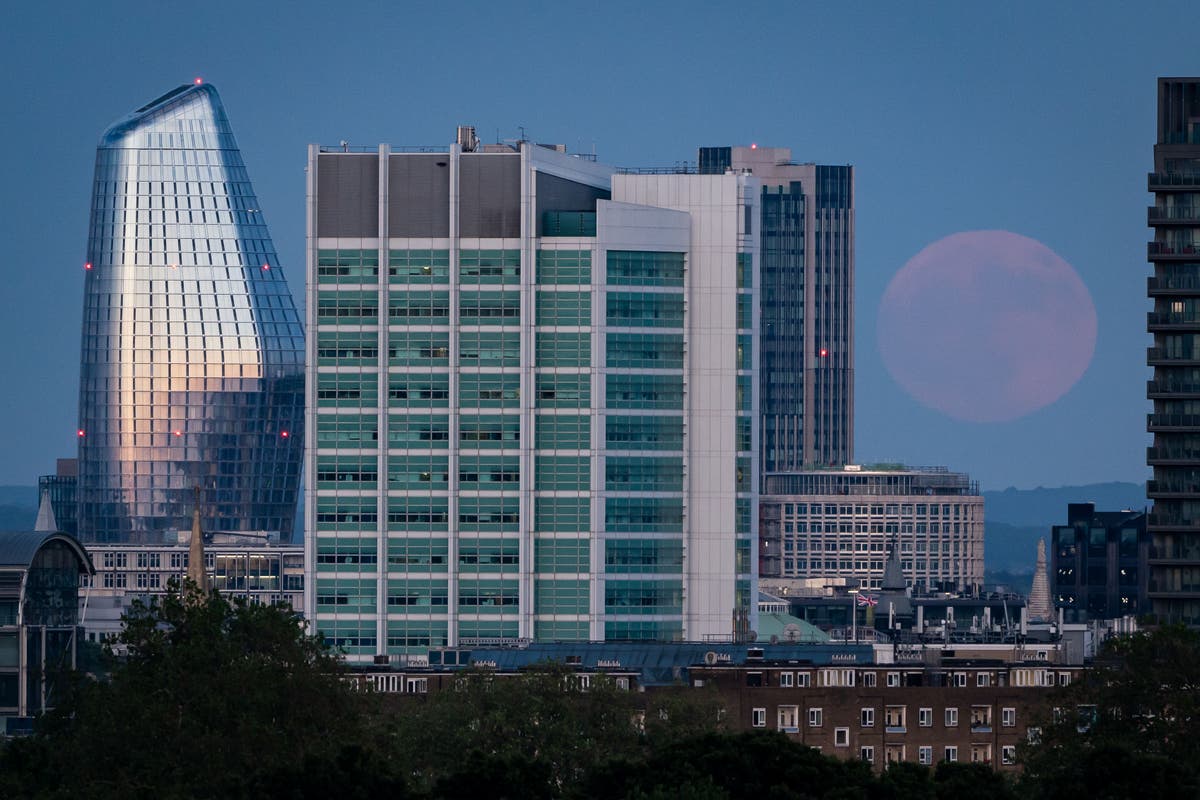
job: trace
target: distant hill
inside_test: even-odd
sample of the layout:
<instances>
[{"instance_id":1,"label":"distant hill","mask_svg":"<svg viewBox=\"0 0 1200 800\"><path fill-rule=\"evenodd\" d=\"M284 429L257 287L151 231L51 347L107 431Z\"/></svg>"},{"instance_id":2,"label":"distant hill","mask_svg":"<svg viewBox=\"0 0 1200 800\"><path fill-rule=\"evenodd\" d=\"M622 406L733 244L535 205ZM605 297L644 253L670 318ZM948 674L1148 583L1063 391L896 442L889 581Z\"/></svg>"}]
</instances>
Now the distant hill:
<instances>
[{"instance_id":1,"label":"distant hill","mask_svg":"<svg viewBox=\"0 0 1200 800\"><path fill-rule=\"evenodd\" d=\"M1022 526L1065 524L1068 503L1094 502L1098 511L1114 511L1129 508L1140 510L1148 505L1144 483L1110 482L1075 486L1022 490L1011 488L1000 491L984 491L986 520Z\"/></svg>"},{"instance_id":2,"label":"distant hill","mask_svg":"<svg viewBox=\"0 0 1200 800\"><path fill-rule=\"evenodd\" d=\"M0 506L33 506L36 512L38 501L37 486L9 486L0 486Z\"/></svg>"}]
</instances>

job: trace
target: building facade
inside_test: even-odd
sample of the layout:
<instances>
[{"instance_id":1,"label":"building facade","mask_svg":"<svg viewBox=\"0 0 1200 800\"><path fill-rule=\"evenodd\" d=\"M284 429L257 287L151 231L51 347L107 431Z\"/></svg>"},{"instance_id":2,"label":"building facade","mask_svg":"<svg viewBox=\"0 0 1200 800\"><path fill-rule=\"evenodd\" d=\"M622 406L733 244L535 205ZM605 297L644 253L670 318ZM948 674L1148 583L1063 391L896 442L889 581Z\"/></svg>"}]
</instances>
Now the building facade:
<instances>
[{"instance_id":1,"label":"building facade","mask_svg":"<svg viewBox=\"0 0 1200 800\"><path fill-rule=\"evenodd\" d=\"M0 717L4 722L3 734L30 732L34 717L52 707L60 684L77 665L79 636L78 587L94 572L88 554L75 538L63 533L47 532L1 532L0 537Z\"/></svg>"},{"instance_id":2,"label":"building facade","mask_svg":"<svg viewBox=\"0 0 1200 800\"><path fill-rule=\"evenodd\" d=\"M890 542L896 542L904 574L917 591L940 589L962 592L977 589L983 581L984 509L979 487L966 474L950 472L944 468L912 468L893 466L855 467L766 475L761 495L759 560L762 577L791 579L850 580L867 589L881 589Z\"/></svg>"},{"instance_id":3,"label":"building facade","mask_svg":"<svg viewBox=\"0 0 1200 800\"><path fill-rule=\"evenodd\" d=\"M759 186L748 175L614 174L612 169L540 144L480 145L465 127L455 145L432 151L309 149L308 428L316 438L306 463L307 605L318 629L354 662L421 657L432 647L492 641L676 640L734 636L752 629L757 473L757 389L755 383Z\"/></svg>"},{"instance_id":4,"label":"building facade","mask_svg":"<svg viewBox=\"0 0 1200 800\"><path fill-rule=\"evenodd\" d=\"M760 449L763 474L853 463L854 419L854 167L794 163L789 148L743 147L701 147L698 164L702 174L750 171L761 183L760 309Z\"/></svg>"},{"instance_id":5,"label":"building facade","mask_svg":"<svg viewBox=\"0 0 1200 800\"><path fill-rule=\"evenodd\" d=\"M1155 235L1147 250L1154 272L1147 285L1153 305L1147 326L1154 340L1147 357L1153 372L1147 393L1154 406L1147 425L1154 438L1146 459L1154 474L1146 489L1153 505L1147 525L1151 541L1148 594L1150 612L1163 621L1200 625L1200 78L1160 78L1158 82L1158 133L1154 151L1154 171L1149 176L1149 189L1156 197L1147 214Z\"/></svg>"},{"instance_id":6,"label":"building facade","mask_svg":"<svg viewBox=\"0 0 1200 800\"><path fill-rule=\"evenodd\" d=\"M1068 504L1067 525L1053 526L1051 535L1052 579L1051 593L1056 608L1061 610L1065 622L1082 622L1142 614L1148 611L1147 598L1149 541L1146 531L1146 513L1139 511L1097 512L1093 503Z\"/></svg>"},{"instance_id":7,"label":"building facade","mask_svg":"<svg viewBox=\"0 0 1200 800\"><path fill-rule=\"evenodd\" d=\"M87 543L159 543L190 527L194 486L202 489L206 530L271 532L288 541L294 523L303 448L303 329L218 93L211 85L184 85L154 100L109 127L98 144L86 264L78 435L78 534Z\"/></svg>"},{"instance_id":8,"label":"building facade","mask_svg":"<svg viewBox=\"0 0 1200 800\"><path fill-rule=\"evenodd\" d=\"M88 550L94 566L94 574L81 577L79 600L79 623L87 640L101 642L118 634L122 628L122 616L136 599L144 601L165 594L172 580L183 581L188 575L190 534L184 533L174 544L144 545L91 545ZM286 604L299 613L304 614L304 570L302 545L239 541L237 536L217 535L204 545L205 567L209 576L209 585L226 597L238 597L260 604Z\"/></svg>"}]
</instances>

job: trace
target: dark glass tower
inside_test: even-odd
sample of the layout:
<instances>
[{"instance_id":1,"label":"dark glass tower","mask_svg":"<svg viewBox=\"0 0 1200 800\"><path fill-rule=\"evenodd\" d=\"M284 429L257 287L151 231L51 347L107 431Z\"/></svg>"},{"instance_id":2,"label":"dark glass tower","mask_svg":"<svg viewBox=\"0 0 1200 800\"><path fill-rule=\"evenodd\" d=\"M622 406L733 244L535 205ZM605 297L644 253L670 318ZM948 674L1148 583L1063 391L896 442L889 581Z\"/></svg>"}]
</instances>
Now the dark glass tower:
<instances>
[{"instance_id":1,"label":"dark glass tower","mask_svg":"<svg viewBox=\"0 0 1200 800\"><path fill-rule=\"evenodd\" d=\"M708 174L748 170L762 183L761 289L759 330L761 335L760 404L761 467L763 475L853 462L854 318L854 228L853 167L793 163L789 148L750 147L701 147L698 156L699 172Z\"/></svg>"},{"instance_id":2,"label":"dark glass tower","mask_svg":"<svg viewBox=\"0 0 1200 800\"><path fill-rule=\"evenodd\" d=\"M78 534L86 542L154 543L192 526L193 486L201 486L205 531L278 533L284 542L292 537L303 448L303 329L216 89L199 84L180 86L110 126L98 145L85 276L79 423Z\"/></svg>"}]
</instances>

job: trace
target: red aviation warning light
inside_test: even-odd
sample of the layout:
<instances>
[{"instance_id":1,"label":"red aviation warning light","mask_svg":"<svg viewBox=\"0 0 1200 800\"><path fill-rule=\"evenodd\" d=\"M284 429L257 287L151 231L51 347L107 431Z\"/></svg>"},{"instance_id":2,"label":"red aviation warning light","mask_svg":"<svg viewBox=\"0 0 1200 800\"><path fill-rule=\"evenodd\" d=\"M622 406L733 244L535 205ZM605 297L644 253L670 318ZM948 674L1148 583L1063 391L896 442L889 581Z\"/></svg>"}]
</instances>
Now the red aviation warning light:
<instances>
[{"instance_id":1,"label":"red aviation warning light","mask_svg":"<svg viewBox=\"0 0 1200 800\"><path fill-rule=\"evenodd\" d=\"M289 431L285 430L280 433L281 438L289 438L290 434L289 435Z\"/></svg>"},{"instance_id":2,"label":"red aviation warning light","mask_svg":"<svg viewBox=\"0 0 1200 800\"><path fill-rule=\"evenodd\" d=\"M174 434L176 437L180 437L183 435L181 430L176 430L175 429Z\"/></svg>"},{"instance_id":3,"label":"red aviation warning light","mask_svg":"<svg viewBox=\"0 0 1200 800\"><path fill-rule=\"evenodd\" d=\"M270 267L269 263L264 262L262 266L262 270L266 271L270 269Z\"/></svg>"},{"instance_id":4,"label":"red aviation warning light","mask_svg":"<svg viewBox=\"0 0 1200 800\"><path fill-rule=\"evenodd\" d=\"M77 432L77 436L81 438L85 436L85 430L83 429L78 429Z\"/></svg>"},{"instance_id":5,"label":"red aviation warning light","mask_svg":"<svg viewBox=\"0 0 1200 800\"><path fill-rule=\"evenodd\" d=\"M826 348L821 348L819 351L819 355L823 358L828 356L829 352Z\"/></svg>"},{"instance_id":6,"label":"red aviation warning light","mask_svg":"<svg viewBox=\"0 0 1200 800\"><path fill-rule=\"evenodd\" d=\"M196 77L194 80L194 84L196 85L200 85L204 82L203 81L201 77Z\"/></svg>"},{"instance_id":7,"label":"red aviation warning light","mask_svg":"<svg viewBox=\"0 0 1200 800\"><path fill-rule=\"evenodd\" d=\"M94 267L93 266L92 262L85 262L84 267L85 270L90 270Z\"/></svg>"}]
</instances>

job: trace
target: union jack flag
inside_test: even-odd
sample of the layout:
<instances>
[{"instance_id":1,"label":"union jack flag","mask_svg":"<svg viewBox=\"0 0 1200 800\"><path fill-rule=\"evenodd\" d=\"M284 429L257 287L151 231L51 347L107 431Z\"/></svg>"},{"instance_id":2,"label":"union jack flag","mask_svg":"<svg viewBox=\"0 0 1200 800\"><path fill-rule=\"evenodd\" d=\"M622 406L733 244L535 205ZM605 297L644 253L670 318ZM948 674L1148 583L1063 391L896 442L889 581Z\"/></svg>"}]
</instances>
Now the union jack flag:
<instances>
[{"instance_id":1,"label":"union jack flag","mask_svg":"<svg viewBox=\"0 0 1200 800\"><path fill-rule=\"evenodd\" d=\"M875 606L878 604L878 600L875 596L864 594L858 594L856 597L856 602L858 606Z\"/></svg>"}]
</instances>

